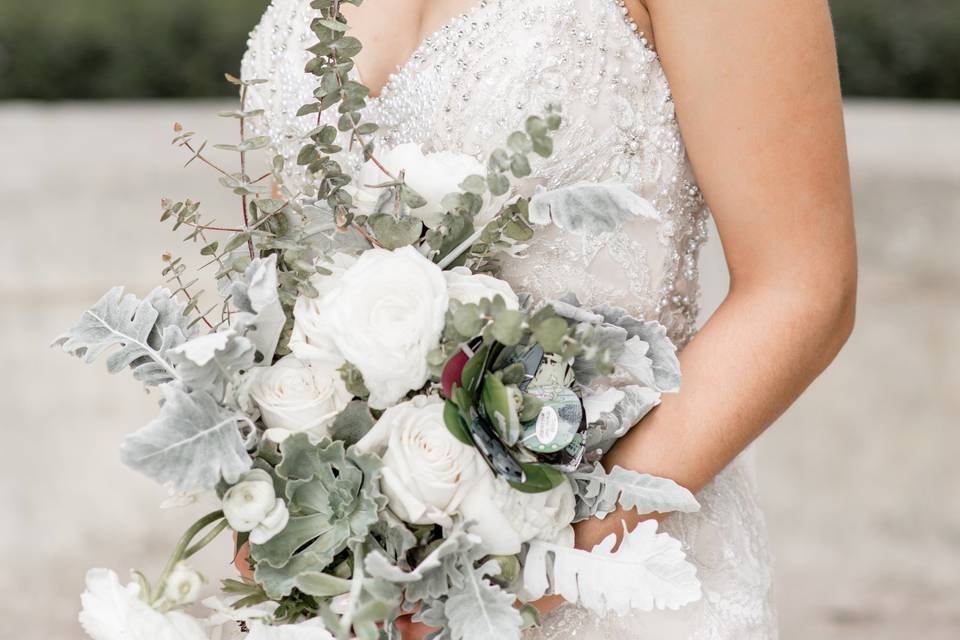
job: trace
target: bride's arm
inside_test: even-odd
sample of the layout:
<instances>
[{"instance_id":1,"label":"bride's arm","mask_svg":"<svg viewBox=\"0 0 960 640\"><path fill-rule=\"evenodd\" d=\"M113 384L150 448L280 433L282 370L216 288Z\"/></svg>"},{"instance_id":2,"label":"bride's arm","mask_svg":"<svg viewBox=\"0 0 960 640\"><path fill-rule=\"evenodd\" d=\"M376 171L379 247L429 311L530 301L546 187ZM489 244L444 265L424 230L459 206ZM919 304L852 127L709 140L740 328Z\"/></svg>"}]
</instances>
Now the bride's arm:
<instances>
[{"instance_id":1,"label":"bride's arm","mask_svg":"<svg viewBox=\"0 0 960 640\"><path fill-rule=\"evenodd\" d=\"M681 355L683 385L612 450L604 462L672 478L696 492L767 428L833 359L849 335L855 318L856 256L850 188L833 34L826 0L646 0L657 47L672 88L680 125L696 176L716 221L731 276L730 291L723 304ZM620 530L619 517L580 524L577 545L588 549L609 533ZM620 513L631 527L645 516Z\"/></svg>"}]
</instances>

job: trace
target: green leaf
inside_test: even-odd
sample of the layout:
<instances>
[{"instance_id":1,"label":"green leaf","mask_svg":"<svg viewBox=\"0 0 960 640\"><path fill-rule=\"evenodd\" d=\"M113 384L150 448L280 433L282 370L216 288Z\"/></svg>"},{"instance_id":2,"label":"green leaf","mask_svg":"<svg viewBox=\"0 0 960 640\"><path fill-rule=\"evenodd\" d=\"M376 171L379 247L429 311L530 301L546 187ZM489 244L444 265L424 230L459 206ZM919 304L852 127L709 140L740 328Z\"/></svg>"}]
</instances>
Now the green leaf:
<instances>
[{"instance_id":1,"label":"green leaf","mask_svg":"<svg viewBox=\"0 0 960 640\"><path fill-rule=\"evenodd\" d=\"M511 157L511 171L516 178L522 178L530 175L532 170L530 166L529 161L525 155L518 154Z\"/></svg>"},{"instance_id":2,"label":"green leaf","mask_svg":"<svg viewBox=\"0 0 960 640\"><path fill-rule=\"evenodd\" d=\"M520 311L508 309L504 309L497 314L491 327L491 332L495 340L506 346L513 346L518 344L523 334L523 325L525 318L524 314Z\"/></svg>"},{"instance_id":3,"label":"green leaf","mask_svg":"<svg viewBox=\"0 0 960 640\"><path fill-rule=\"evenodd\" d=\"M479 175L471 175L466 177L460 185L459 185L462 190L479 195L483 195L486 191L487 186L484 177Z\"/></svg>"},{"instance_id":4,"label":"green leaf","mask_svg":"<svg viewBox=\"0 0 960 640\"><path fill-rule=\"evenodd\" d=\"M543 137L545 138L533 138L533 151L542 157L548 157L552 155L554 148L553 138Z\"/></svg>"},{"instance_id":5,"label":"green leaf","mask_svg":"<svg viewBox=\"0 0 960 640\"><path fill-rule=\"evenodd\" d=\"M356 38L350 36L346 36L339 39L330 44L330 48L340 57L352 58L362 50L362 42Z\"/></svg>"},{"instance_id":6,"label":"green leaf","mask_svg":"<svg viewBox=\"0 0 960 640\"><path fill-rule=\"evenodd\" d=\"M314 20L314 25L321 25L328 29L339 32L344 32L349 28L347 24L332 19L324 18L318 18Z\"/></svg>"},{"instance_id":7,"label":"green leaf","mask_svg":"<svg viewBox=\"0 0 960 640\"><path fill-rule=\"evenodd\" d=\"M295 585L300 591L309 595L322 598L336 596L350 592L351 581L346 579L328 574L315 571L307 571L298 575L295 580Z\"/></svg>"},{"instance_id":8,"label":"green leaf","mask_svg":"<svg viewBox=\"0 0 960 640\"><path fill-rule=\"evenodd\" d=\"M444 408L443 416L445 424L450 432L456 439L465 444L470 446L474 445L466 424L460 414L458 407L450 400L446 400Z\"/></svg>"},{"instance_id":9,"label":"green leaf","mask_svg":"<svg viewBox=\"0 0 960 640\"><path fill-rule=\"evenodd\" d=\"M514 362L497 372L500 378L505 384L511 385L516 385L521 383L525 380L526 370L523 362Z\"/></svg>"},{"instance_id":10,"label":"green leaf","mask_svg":"<svg viewBox=\"0 0 960 640\"><path fill-rule=\"evenodd\" d=\"M521 427L515 404L511 399L516 389L507 387L497 376L487 373L484 378L484 383L482 391L482 401L485 413L490 423L496 430L502 441L508 446L512 446L519 439Z\"/></svg>"},{"instance_id":11,"label":"green leaf","mask_svg":"<svg viewBox=\"0 0 960 640\"><path fill-rule=\"evenodd\" d=\"M423 224L420 219L410 216L403 216L397 219L388 214L376 214L370 217L368 221L376 239L387 249L395 249L415 243L419 239L423 229Z\"/></svg>"},{"instance_id":12,"label":"green leaf","mask_svg":"<svg viewBox=\"0 0 960 640\"><path fill-rule=\"evenodd\" d=\"M541 138L547 136L549 132L549 128L544 120L537 116L529 116L526 120L524 124L525 129L532 139Z\"/></svg>"},{"instance_id":13,"label":"green leaf","mask_svg":"<svg viewBox=\"0 0 960 640\"><path fill-rule=\"evenodd\" d=\"M483 374L486 370L487 358L490 352L490 345L484 344L481 348L477 350L464 367L462 372L461 379L464 388L469 394L473 394L478 390L483 378Z\"/></svg>"},{"instance_id":14,"label":"green leaf","mask_svg":"<svg viewBox=\"0 0 960 640\"><path fill-rule=\"evenodd\" d=\"M509 482L512 487L519 491L526 493L540 493L548 491L567 481L565 476L562 472L555 468L546 464L530 463L524 463L520 463L525 475L525 482L521 483Z\"/></svg>"},{"instance_id":15,"label":"green leaf","mask_svg":"<svg viewBox=\"0 0 960 640\"><path fill-rule=\"evenodd\" d=\"M489 173L487 177L487 185L489 190L492 195L499 196L505 194L509 190L510 182L506 176L496 173Z\"/></svg>"},{"instance_id":16,"label":"green leaf","mask_svg":"<svg viewBox=\"0 0 960 640\"><path fill-rule=\"evenodd\" d=\"M479 307L475 304L458 304L453 312L453 323L454 327L459 334L466 338L472 338L478 335L483 325L483 319L481 316Z\"/></svg>"},{"instance_id":17,"label":"green leaf","mask_svg":"<svg viewBox=\"0 0 960 640\"><path fill-rule=\"evenodd\" d=\"M227 243L223 249L223 254L228 254L246 243L251 237L248 231L234 235Z\"/></svg>"},{"instance_id":18,"label":"green leaf","mask_svg":"<svg viewBox=\"0 0 960 640\"><path fill-rule=\"evenodd\" d=\"M525 134L521 132L513 132L508 138L507 143L509 148L517 154L526 154L533 148L529 137Z\"/></svg>"},{"instance_id":19,"label":"green leaf","mask_svg":"<svg viewBox=\"0 0 960 640\"><path fill-rule=\"evenodd\" d=\"M533 331L534 339L548 352L555 353L562 352L564 345L564 338L567 336L568 328L567 322L558 317L551 317L536 325Z\"/></svg>"}]
</instances>

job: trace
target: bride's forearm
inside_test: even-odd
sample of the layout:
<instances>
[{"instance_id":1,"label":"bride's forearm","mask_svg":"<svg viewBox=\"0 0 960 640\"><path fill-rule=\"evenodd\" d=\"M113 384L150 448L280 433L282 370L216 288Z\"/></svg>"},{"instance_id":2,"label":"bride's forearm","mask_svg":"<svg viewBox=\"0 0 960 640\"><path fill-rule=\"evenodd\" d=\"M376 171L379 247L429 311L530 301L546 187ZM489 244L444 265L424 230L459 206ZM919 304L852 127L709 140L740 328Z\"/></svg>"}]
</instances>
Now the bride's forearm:
<instances>
[{"instance_id":1,"label":"bride's forearm","mask_svg":"<svg viewBox=\"0 0 960 640\"><path fill-rule=\"evenodd\" d=\"M615 446L603 462L608 468L614 465L670 478L693 491L698 491L771 424L832 360L849 335L854 317L854 293L851 285L793 290L779 286L757 285L753 290L733 291L680 357L683 377L681 393L664 397L663 403ZM581 523L578 532L578 547L590 548L608 534L620 531L622 519L631 527L649 515L617 512L604 520Z\"/></svg>"},{"instance_id":2,"label":"bride's forearm","mask_svg":"<svg viewBox=\"0 0 960 640\"><path fill-rule=\"evenodd\" d=\"M693 491L699 491L797 398L810 382L826 367L849 336L854 320L854 288L852 277L848 283L831 289L785 291L783 287L762 286L754 290L733 291L680 357L684 379L680 394L664 397L664 402L617 444L602 463L608 468L614 465L670 478ZM576 547L589 550L611 533L620 534L624 522L631 530L639 521L667 516L619 510L602 519L589 519L576 525ZM560 606L564 599L550 595L533 604L544 614Z\"/></svg>"}]
</instances>

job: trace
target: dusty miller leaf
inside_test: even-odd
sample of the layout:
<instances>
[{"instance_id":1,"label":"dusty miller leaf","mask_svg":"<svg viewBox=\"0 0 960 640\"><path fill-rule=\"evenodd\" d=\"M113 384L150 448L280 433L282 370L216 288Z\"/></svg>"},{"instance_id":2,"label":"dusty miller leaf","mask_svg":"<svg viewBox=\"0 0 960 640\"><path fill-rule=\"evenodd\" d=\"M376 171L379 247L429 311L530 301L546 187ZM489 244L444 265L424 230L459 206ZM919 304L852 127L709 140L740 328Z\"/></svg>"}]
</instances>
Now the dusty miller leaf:
<instances>
[{"instance_id":1,"label":"dusty miller leaf","mask_svg":"<svg viewBox=\"0 0 960 640\"><path fill-rule=\"evenodd\" d=\"M618 389L624 394L612 411L602 413L597 421L590 423L585 433L585 442L587 449L587 460L593 461L601 458L613 445L618 439L622 437L655 407L660 404L661 394L656 390L634 385L629 385Z\"/></svg>"},{"instance_id":2,"label":"dusty miller leaf","mask_svg":"<svg viewBox=\"0 0 960 640\"><path fill-rule=\"evenodd\" d=\"M531 541L524 568L524 598L528 600L538 599L548 592L561 595L570 603L579 603L601 618L611 612L623 615L632 610L676 609L701 598L701 587L696 575L696 569L686 558L679 541L664 533L657 533L658 523L652 519L641 523L632 531L624 530L619 548L614 552L617 536L613 532L589 552L540 541Z\"/></svg>"},{"instance_id":3,"label":"dusty miller leaf","mask_svg":"<svg viewBox=\"0 0 960 640\"><path fill-rule=\"evenodd\" d=\"M444 559L459 559L459 556L476 546L480 542L477 536L467 533L461 526L449 532L445 539L425 558L414 568L408 571L397 566L381 553L375 551L368 554L365 560L365 568L371 576L378 577L399 584L408 584L420 582L444 573ZM439 593L431 593L430 595L439 596L446 592L446 588L442 588Z\"/></svg>"},{"instance_id":4,"label":"dusty miller leaf","mask_svg":"<svg viewBox=\"0 0 960 640\"><path fill-rule=\"evenodd\" d=\"M237 375L253 366L254 362L255 350L250 340L238 334L232 329L197 337L168 351L169 357L174 364L184 383L192 389L206 391L218 398L223 398L228 385L232 384Z\"/></svg>"},{"instance_id":5,"label":"dusty miller leaf","mask_svg":"<svg viewBox=\"0 0 960 640\"><path fill-rule=\"evenodd\" d=\"M631 218L641 216L651 219L658 219L659 215L652 204L622 184L581 182L576 184L535 194L530 200L529 207L530 222L536 224L546 224L553 222L558 228L589 237L616 231Z\"/></svg>"},{"instance_id":6,"label":"dusty miller leaf","mask_svg":"<svg viewBox=\"0 0 960 640\"><path fill-rule=\"evenodd\" d=\"M672 480L647 474L641 474L615 465L608 474L598 462L592 469L584 468L569 475L576 482L577 506L576 521L594 517L603 518L620 506L627 510L634 509L641 514L679 512L689 513L698 511L700 506L692 493Z\"/></svg>"},{"instance_id":7,"label":"dusty miller leaf","mask_svg":"<svg viewBox=\"0 0 960 640\"><path fill-rule=\"evenodd\" d=\"M520 639L522 620L520 614L514 606L515 596L490 581L487 577L497 575L501 566L494 560L489 560L480 567L467 572L462 586L451 589L445 602L444 611L452 638L456 640L485 640L493 638L500 640Z\"/></svg>"},{"instance_id":8,"label":"dusty miller leaf","mask_svg":"<svg viewBox=\"0 0 960 640\"><path fill-rule=\"evenodd\" d=\"M252 427L244 416L230 412L221 406L207 392L188 392L178 385L169 384L160 387L164 400L158 417L144 428L128 436L122 444L121 453L124 463L162 484L169 484L177 491L214 488L222 476L227 483L235 483L241 474L251 468L252 461L247 452L243 431Z\"/></svg>"},{"instance_id":9,"label":"dusty miller leaf","mask_svg":"<svg viewBox=\"0 0 960 640\"><path fill-rule=\"evenodd\" d=\"M230 282L226 291L237 311L233 314L232 327L247 337L262 356L261 361L269 365L271 363L286 320L278 295L277 256L273 254L266 258L253 260L240 279Z\"/></svg>"},{"instance_id":10,"label":"dusty miller leaf","mask_svg":"<svg viewBox=\"0 0 960 640\"><path fill-rule=\"evenodd\" d=\"M641 320L631 317L624 309L603 304L594 308L593 312L603 315L605 322L622 327L627 331L629 338L637 338L649 346L645 354L651 361L655 387L659 392L670 393L679 391L681 378L679 361L676 354L676 347L667 335L666 328L658 322Z\"/></svg>"},{"instance_id":11,"label":"dusty miller leaf","mask_svg":"<svg viewBox=\"0 0 960 640\"><path fill-rule=\"evenodd\" d=\"M149 386L157 386L177 379L177 374L166 356L166 352L184 342L191 333L186 327L182 312L183 306L170 299L169 290L157 288L142 300L131 294L124 295L123 287L115 287L109 291L95 304L83 314L79 322L64 335L57 339L54 344L90 363L111 349L117 347L107 358L108 371L115 373L127 367L132 369L135 377Z\"/></svg>"}]
</instances>

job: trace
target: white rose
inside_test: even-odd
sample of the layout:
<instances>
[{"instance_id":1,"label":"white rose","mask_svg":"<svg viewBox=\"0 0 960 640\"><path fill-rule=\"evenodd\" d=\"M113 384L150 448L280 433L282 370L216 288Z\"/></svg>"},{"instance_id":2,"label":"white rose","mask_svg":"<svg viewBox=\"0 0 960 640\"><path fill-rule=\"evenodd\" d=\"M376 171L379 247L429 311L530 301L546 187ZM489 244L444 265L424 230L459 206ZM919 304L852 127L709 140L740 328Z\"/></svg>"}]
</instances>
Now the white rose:
<instances>
[{"instance_id":1,"label":"white rose","mask_svg":"<svg viewBox=\"0 0 960 640\"><path fill-rule=\"evenodd\" d=\"M404 521L414 524L450 524L452 516L459 513L464 500L477 484L485 484L487 468L477 449L459 442L448 430L443 419L443 402L437 397L418 396L412 400L387 409L374 426L356 445L361 451L372 451L381 455L383 459L381 487L388 499L391 510Z\"/></svg>"},{"instance_id":2,"label":"white rose","mask_svg":"<svg viewBox=\"0 0 960 640\"><path fill-rule=\"evenodd\" d=\"M447 285L448 294L451 300L457 300L465 304L476 304L485 299L493 300L499 294L504 300L508 309L519 310L519 299L508 283L504 281L485 274L473 274L465 267L457 267L443 272Z\"/></svg>"},{"instance_id":3,"label":"white rose","mask_svg":"<svg viewBox=\"0 0 960 640\"><path fill-rule=\"evenodd\" d=\"M272 479L267 472L261 469L253 469L242 475L240 481L225 492L222 501L223 514L234 531L250 533L250 541L255 544L264 544L285 528L289 519L289 513L283 500L276 496Z\"/></svg>"},{"instance_id":4,"label":"white rose","mask_svg":"<svg viewBox=\"0 0 960 640\"><path fill-rule=\"evenodd\" d=\"M352 399L338 370L332 364L320 361L308 364L291 355L282 359L270 367L255 368L251 373L252 378L248 388L249 394L260 409L262 419L268 428L267 436L276 441L281 441L292 432L309 431L319 436L328 436L327 428Z\"/></svg>"},{"instance_id":5,"label":"white rose","mask_svg":"<svg viewBox=\"0 0 960 640\"><path fill-rule=\"evenodd\" d=\"M440 268L411 247L407 246L393 251L377 248L366 251L350 266L341 272L320 279L321 298L301 305L299 300L295 309L295 329L298 345L293 347L295 353L327 353L333 352L359 370L370 393L369 403L372 408L383 409L397 402L408 392L423 387L429 376L427 354L439 343L449 299L444 278Z\"/></svg>"},{"instance_id":6,"label":"white rose","mask_svg":"<svg viewBox=\"0 0 960 640\"><path fill-rule=\"evenodd\" d=\"M81 597L82 610L79 616L79 622L88 635L95 640L207 640L207 636L199 621L181 611L160 612L152 608L141 597L141 586L135 582L122 586L115 572L104 569L92 569L86 573L86 588Z\"/></svg>"},{"instance_id":7,"label":"white rose","mask_svg":"<svg viewBox=\"0 0 960 640\"><path fill-rule=\"evenodd\" d=\"M166 580L163 597L169 603L176 606L190 604L196 601L205 581L202 575L185 563L180 561L175 567Z\"/></svg>"},{"instance_id":8,"label":"white rose","mask_svg":"<svg viewBox=\"0 0 960 640\"><path fill-rule=\"evenodd\" d=\"M472 156L449 152L423 153L419 144L405 143L391 149L377 152L377 160L397 178L403 170L405 183L427 201L425 206L410 210L410 214L421 219L430 228L439 226L443 216L442 200L445 195L461 191L459 186L468 175L486 175L485 167ZM371 160L364 164L359 175L358 186L354 192L355 201L365 212L373 212L383 191L371 186L389 182L390 178Z\"/></svg>"},{"instance_id":9,"label":"white rose","mask_svg":"<svg viewBox=\"0 0 960 640\"><path fill-rule=\"evenodd\" d=\"M331 274L316 274L309 280L320 295L313 297L299 296L294 307L294 325L289 344L292 353L301 360L312 363L323 363L338 367L343 364L343 358L331 340L323 314L325 307L324 296L337 287L341 277L356 261L355 257L341 253L337 253L332 256L330 261L321 265Z\"/></svg>"},{"instance_id":10,"label":"white rose","mask_svg":"<svg viewBox=\"0 0 960 640\"><path fill-rule=\"evenodd\" d=\"M486 552L509 556L520 552L521 544L535 538L572 546L575 498L568 482L548 492L533 495L516 491L503 480L494 476L476 448L462 443L449 432L443 420L443 403L439 398L419 396L385 411L374 427L357 443L358 450L378 452L383 458L381 486L392 511L403 520L412 524L440 524L448 527L454 514L474 523L471 532L479 536Z\"/></svg>"}]
</instances>

